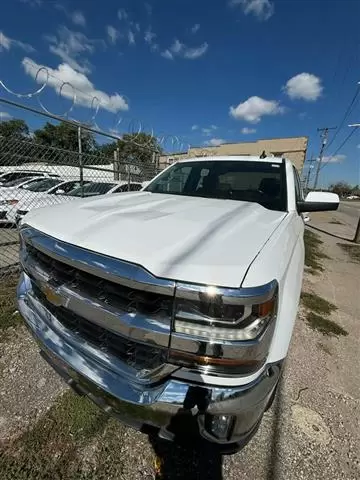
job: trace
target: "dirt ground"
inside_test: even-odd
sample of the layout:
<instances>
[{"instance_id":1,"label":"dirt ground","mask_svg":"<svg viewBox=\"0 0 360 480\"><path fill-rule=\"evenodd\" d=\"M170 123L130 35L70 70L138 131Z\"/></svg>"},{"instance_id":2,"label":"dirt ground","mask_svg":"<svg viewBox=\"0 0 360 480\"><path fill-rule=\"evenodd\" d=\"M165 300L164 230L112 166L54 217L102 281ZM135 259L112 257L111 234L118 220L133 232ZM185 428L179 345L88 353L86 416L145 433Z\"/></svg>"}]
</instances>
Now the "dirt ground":
<instances>
[{"instance_id":1,"label":"dirt ground","mask_svg":"<svg viewBox=\"0 0 360 480\"><path fill-rule=\"evenodd\" d=\"M315 296L308 297L319 309L333 305L326 314L320 314L326 325L328 320L340 328L344 335L333 335L325 329L323 334L309 320L309 309L304 302L300 309L284 374L274 405L265 415L258 433L243 451L231 456L222 457L211 451L198 452L163 443L127 428L108 418L84 398L78 397L69 391L38 354L38 349L21 323L14 322L0 338L0 479L105 479L137 480L158 478L275 480L320 479L360 479L360 353L358 321L360 317L360 263L338 244L349 244L335 235L351 238L351 224L347 225L348 218L341 213L312 214L310 226L331 231L335 237L310 228L323 243L318 248L329 257L321 259L322 269L305 274L303 291Z\"/></svg>"}]
</instances>

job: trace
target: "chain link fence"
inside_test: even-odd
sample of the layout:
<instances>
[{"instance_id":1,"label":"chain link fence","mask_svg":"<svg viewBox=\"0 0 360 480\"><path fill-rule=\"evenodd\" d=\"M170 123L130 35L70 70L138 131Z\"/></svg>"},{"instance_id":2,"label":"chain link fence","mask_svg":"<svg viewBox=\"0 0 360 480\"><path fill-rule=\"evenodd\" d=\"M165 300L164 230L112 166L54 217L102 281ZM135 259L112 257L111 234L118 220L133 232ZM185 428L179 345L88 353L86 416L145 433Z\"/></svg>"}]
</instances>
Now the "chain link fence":
<instances>
[{"instance_id":1,"label":"chain link fence","mask_svg":"<svg viewBox=\"0 0 360 480\"><path fill-rule=\"evenodd\" d=\"M80 198L111 195L118 193L138 191L158 173L157 162L158 152L146 146L137 148L136 156L120 152L115 146L111 152L111 144L105 155L99 148L89 152L82 152L81 133L77 147L74 151L37 143L32 137L0 137L0 279L5 277L18 268L19 259L18 252L19 245L17 226L26 213L35 209L73 201Z\"/></svg>"}]
</instances>

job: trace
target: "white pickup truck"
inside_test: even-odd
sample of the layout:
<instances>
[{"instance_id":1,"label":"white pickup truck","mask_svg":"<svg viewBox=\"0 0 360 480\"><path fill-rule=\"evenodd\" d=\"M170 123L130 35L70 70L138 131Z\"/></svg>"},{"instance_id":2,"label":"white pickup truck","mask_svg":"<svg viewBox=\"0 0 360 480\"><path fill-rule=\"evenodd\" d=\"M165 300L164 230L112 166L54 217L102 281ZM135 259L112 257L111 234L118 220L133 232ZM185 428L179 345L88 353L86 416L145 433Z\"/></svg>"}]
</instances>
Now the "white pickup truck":
<instances>
[{"instance_id":1,"label":"white pickup truck","mask_svg":"<svg viewBox=\"0 0 360 480\"><path fill-rule=\"evenodd\" d=\"M304 200L298 174L291 162L282 158L236 157L208 157L179 161L160 174L141 191L88 199L35 210L25 216L20 227L22 273L18 289L19 311L39 345L43 356L73 388L125 423L139 429L154 431L163 438L188 442L195 438L217 444L222 452L232 452L246 444L259 426L263 415L273 400L289 345L297 313L304 265L303 212L337 209L339 200L334 194L312 192Z\"/></svg>"}]
</instances>

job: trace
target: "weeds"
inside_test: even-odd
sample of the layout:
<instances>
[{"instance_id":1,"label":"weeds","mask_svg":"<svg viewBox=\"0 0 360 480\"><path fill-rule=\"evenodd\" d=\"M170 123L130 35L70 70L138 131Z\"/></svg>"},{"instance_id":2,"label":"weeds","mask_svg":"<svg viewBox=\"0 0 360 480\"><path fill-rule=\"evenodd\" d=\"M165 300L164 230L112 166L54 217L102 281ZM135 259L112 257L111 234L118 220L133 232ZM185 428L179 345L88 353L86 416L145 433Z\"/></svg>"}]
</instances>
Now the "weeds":
<instances>
[{"instance_id":1,"label":"weeds","mask_svg":"<svg viewBox=\"0 0 360 480\"><path fill-rule=\"evenodd\" d=\"M308 324L313 330L316 330L325 335L333 335L337 336L341 335L345 336L349 333L335 322L327 318L325 318L338 309L337 307L323 298L314 293L302 292L301 299L304 306L307 310L306 317L305 317ZM324 346L323 350L326 351Z\"/></svg>"},{"instance_id":2,"label":"weeds","mask_svg":"<svg viewBox=\"0 0 360 480\"><path fill-rule=\"evenodd\" d=\"M313 330L317 330L325 335L330 335L341 336L339 335L347 336L349 333L335 322L317 314L311 311L308 311L306 316L306 320L309 325Z\"/></svg>"},{"instance_id":3,"label":"weeds","mask_svg":"<svg viewBox=\"0 0 360 480\"><path fill-rule=\"evenodd\" d=\"M301 296L304 306L308 309L320 314L330 315L332 312L337 310L337 307L323 298L314 293L302 292Z\"/></svg>"},{"instance_id":4,"label":"weeds","mask_svg":"<svg viewBox=\"0 0 360 480\"><path fill-rule=\"evenodd\" d=\"M309 268L310 272L314 274L318 274L324 270L321 260L327 259L330 257L323 253L320 247L323 243L320 238L317 234L311 231L306 229L304 234L305 250L305 265Z\"/></svg>"},{"instance_id":5,"label":"weeds","mask_svg":"<svg viewBox=\"0 0 360 480\"><path fill-rule=\"evenodd\" d=\"M0 283L0 338L2 333L6 332L6 330L19 324L20 322L20 316L17 312L16 299L16 289L18 281L18 276L15 274L13 274L8 277L3 279Z\"/></svg>"},{"instance_id":6,"label":"weeds","mask_svg":"<svg viewBox=\"0 0 360 480\"><path fill-rule=\"evenodd\" d=\"M75 478L89 479L106 478L109 471L116 465L116 475L110 478L118 478L119 471L119 448L121 444L119 437L123 427L115 422L106 438L102 438L98 453L91 456L91 463L96 460L94 467L85 469L82 455L88 445L98 437L103 435L105 429L109 424L108 416L100 410L87 399L76 395L68 390L32 429L26 432L19 438L9 445L3 453L0 452L0 464L1 480L29 480ZM97 466L102 467L98 470Z\"/></svg>"},{"instance_id":7,"label":"weeds","mask_svg":"<svg viewBox=\"0 0 360 480\"><path fill-rule=\"evenodd\" d=\"M352 262L356 263L360 263L360 245L344 244L338 243L337 245L345 251L349 256Z\"/></svg>"}]
</instances>

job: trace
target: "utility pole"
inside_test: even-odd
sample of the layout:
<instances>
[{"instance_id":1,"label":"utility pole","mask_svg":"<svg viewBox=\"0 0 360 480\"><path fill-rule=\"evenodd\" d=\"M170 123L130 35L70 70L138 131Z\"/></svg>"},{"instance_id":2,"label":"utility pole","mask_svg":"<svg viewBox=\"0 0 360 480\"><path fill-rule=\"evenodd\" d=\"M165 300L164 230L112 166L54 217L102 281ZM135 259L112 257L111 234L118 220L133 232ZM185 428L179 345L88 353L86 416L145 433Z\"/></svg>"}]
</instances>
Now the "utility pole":
<instances>
[{"instance_id":1,"label":"utility pole","mask_svg":"<svg viewBox=\"0 0 360 480\"><path fill-rule=\"evenodd\" d=\"M321 133L321 137L322 141L319 156L314 183L313 189L315 190L317 186L322 162L323 160L323 155L327 144L328 134L330 130L334 130L338 128L336 127L327 127L323 128L318 128L317 131Z\"/></svg>"},{"instance_id":2,"label":"utility pole","mask_svg":"<svg viewBox=\"0 0 360 480\"><path fill-rule=\"evenodd\" d=\"M360 218L359 216L358 224L356 229L355 236L353 240L356 243L360 243ZM354 128L358 128L360 127L360 123L356 124L353 124L349 125L349 127ZM359 171L359 175L360 177L360 173Z\"/></svg>"},{"instance_id":3,"label":"utility pole","mask_svg":"<svg viewBox=\"0 0 360 480\"><path fill-rule=\"evenodd\" d=\"M309 165L308 170L305 181L305 185L304 188L306 193L308 192L310 179L311 173L313 167L312 163L316 161L316 158L312 158L308 160Z\"/></svg>"}]
</instances>

